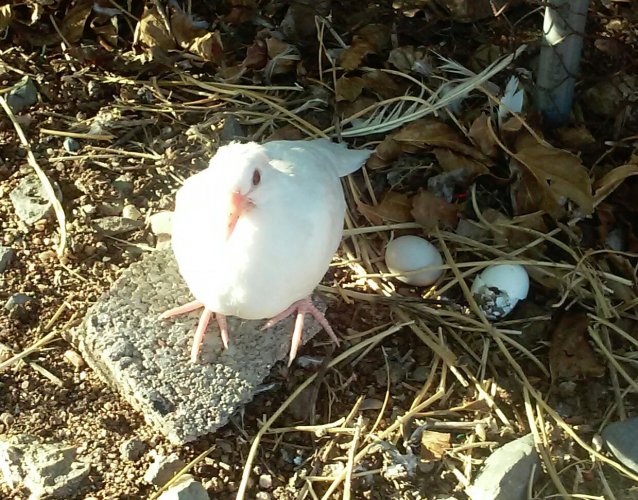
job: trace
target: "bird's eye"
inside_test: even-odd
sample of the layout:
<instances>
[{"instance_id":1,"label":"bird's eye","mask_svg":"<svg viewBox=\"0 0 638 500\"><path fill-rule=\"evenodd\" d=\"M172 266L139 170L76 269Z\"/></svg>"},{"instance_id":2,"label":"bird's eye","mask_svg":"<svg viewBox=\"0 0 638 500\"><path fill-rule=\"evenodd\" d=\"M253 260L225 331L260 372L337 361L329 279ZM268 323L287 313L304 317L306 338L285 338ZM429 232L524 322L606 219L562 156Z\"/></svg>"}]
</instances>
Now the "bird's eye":
<instances>
[{"instance_id":1,"label":"bird's eye","mask_svg":"<svg viewBox=\"0 0 638 500\"><path fill-rule=\"evenodd\" d=\"M259 171L260 170L255 169L253 173L252 180L252 182L253 186L257 186L260 183L261 179L261 175Z\"/></svg>"}]
</instances>

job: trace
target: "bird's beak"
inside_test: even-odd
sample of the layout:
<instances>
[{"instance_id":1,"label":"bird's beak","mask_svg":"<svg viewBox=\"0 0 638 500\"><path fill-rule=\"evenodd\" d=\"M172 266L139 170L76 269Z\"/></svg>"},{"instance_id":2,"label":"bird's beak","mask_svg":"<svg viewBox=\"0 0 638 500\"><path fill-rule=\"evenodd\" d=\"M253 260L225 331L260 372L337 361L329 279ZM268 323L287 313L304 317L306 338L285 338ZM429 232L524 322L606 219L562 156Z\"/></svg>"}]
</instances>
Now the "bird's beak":
<instances>
[{"instance_id":1,"label":"bird's beak","mask_svg":"<svg viewBox=\"0 0 638 500\"><path fill-rule=\"evenodd\" d=\"M231 194L230 200L229 213L227 238L229 238L234 230L241 215L254 206L252 200L238 191L236 191Z\"/></svg>"}]
</instances>

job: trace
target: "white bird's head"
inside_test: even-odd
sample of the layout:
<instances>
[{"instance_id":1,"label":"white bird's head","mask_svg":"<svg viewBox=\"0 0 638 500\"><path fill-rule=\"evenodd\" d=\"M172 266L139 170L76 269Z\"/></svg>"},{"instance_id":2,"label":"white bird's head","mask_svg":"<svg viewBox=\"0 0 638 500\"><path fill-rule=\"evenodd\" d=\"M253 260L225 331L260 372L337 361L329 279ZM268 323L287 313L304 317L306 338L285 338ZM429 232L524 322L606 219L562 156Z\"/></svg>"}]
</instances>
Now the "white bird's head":
<instances>
[{"instance_id":1,"label":"white bird's head","mask_svg":"<svg viewBox=\"0 0 638 500\"><path fill-rule=\"evenodd\" d=\"M207 213L217 229L225 231L227 239L231 236L240 218L257 207L273 195L273 178L276 174L264 149L256 143L232 143L220 148L210 161L209 168L188 179L178 194L177 204L190 212Z\"/></svg>"}]
</instances>

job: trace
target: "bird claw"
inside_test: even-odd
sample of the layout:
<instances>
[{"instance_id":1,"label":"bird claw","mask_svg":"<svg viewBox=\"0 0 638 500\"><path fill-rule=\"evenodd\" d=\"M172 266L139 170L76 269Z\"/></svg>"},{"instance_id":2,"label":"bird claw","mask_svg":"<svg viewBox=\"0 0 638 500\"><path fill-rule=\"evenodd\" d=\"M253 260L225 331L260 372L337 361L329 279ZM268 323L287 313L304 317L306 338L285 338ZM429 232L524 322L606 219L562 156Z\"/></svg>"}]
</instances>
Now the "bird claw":
<instances>
[{"instance_id":1,"label":"bird claw","mask_svg":"<svg viewBox=\"0 0 638 500\"><path fill-rule=\"evenodd\" d=\"M285 310L269 320L265 324L261 329L262 330L269 328L291 315L292 313L297 312L292 338L288 366L290 366L294 360L301 344L305 313L310 313L314 318L323 328L328 334L338 347L339 340L325 317L314 305L309 297L294 303Z\"/></svg>"},{"instance_id":2,"label":"bird claw","mask_svg":"<svg viewBox=\"0 0 638 500\"><path fill-rule=\"evenodd\" d=\"M179 315L187 313L203 307L204 309L200 317L197 328L195 333L191 350L191 362L196 363L205 333L210 320L210 316L214 313L209 309L200 301L196 300L166 311L160 314L159 318L163 320ZM226 316L215 312L215 317L218 324L223 345L225 349L228 349L229 343L229 337Z\"/></svg>"}]
</instances>

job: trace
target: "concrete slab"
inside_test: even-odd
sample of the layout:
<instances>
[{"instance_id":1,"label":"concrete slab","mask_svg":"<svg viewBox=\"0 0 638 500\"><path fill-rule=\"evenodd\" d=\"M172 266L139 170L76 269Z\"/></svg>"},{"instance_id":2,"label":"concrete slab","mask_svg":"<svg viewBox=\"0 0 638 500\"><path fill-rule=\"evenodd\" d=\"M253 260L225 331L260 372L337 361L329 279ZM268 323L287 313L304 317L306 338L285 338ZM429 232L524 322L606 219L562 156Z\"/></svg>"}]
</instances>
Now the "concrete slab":
<instances>
[{"instance_id":1,"label":"concrete slab","mask_svg":"<svg viewBox=\"0 0 638 500\"><path fill-rule=\"evenodd\" d=\"M78 348L87 362L104 381L119 391L128 402L145 415L148 422L177 444L191 441L226 424L233 413L253 398L256 389L277 361L287 359L294 321L292 317L265 331L259 330L265 321L245 321L229 317L230 348L224 351L216 322L212 320L204 340L199 364L192 364L189 358L193 334L199 315L198 311L176 318L161 321L157 316L165 310L193 299L179 274L171 249L154 251L129 267L99 301L90 308L82 325L71 332L71 340ZM308 314L304 330L304 342L308 340L322 328ZM325 310L325 304L314 301L320 309Z\"/></svg>"}]
</instances>

